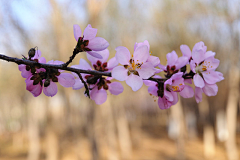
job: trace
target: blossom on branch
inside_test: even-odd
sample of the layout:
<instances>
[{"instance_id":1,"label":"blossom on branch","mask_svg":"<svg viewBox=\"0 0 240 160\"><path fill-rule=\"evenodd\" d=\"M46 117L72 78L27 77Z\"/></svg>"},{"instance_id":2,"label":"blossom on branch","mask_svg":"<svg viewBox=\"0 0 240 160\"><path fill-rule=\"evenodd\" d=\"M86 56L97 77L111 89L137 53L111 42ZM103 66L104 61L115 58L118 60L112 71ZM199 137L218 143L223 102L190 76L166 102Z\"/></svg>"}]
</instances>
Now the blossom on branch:
<instances>
[{"instance_id":1,"label":"blossom on branch","mask_svg":"<svg viewBox=\"0 0 240 160\"><path fill-rule=\"evenodd\" d=\"M113 69L112 72L112 77L120 81L126 81L127 85L131 87L133 91L137 91L138 90L142 87L143 83L143 79L147 79L155 74L156 71L153 64L152 63L147 61L150 55L149 52L149 47L146 45L140 45L135 48L133 55L130 54L129 50L125 47L120 46L115 49L117 51L115 56L117 60L122 66L118 66Z\"/></svg>"},{"instance_id":2,"label":"blossom on branch","mask_svg":"<svg viewBox=\"0 0 240 160\"><path fill-rule=\"evenodd\" d=\"M107 99L107 92L105 91L109 90L110 94L117 95L123 92L123 87L121 83L117 82L112 82L110 81L114 78L108 77L104 77L100 75L99 75L82 74L83 79L88 83L90 91L90 98L95 101L96 104L100 104L104 103ZM102 59L99 59L90 55L87 55L88 60L92 63L92 67L87 63L84 59L80 59L79 65L75 65L71 67L80 69L91 70L93 66L94 70L103 72L110 71L118 64L115 57L114 57L107 62L107 60L109 56L109 51L110 50L106 49L102 51L101 51ZM73 73L75 77L75 84L72 89L79 89L83 87L84 85L80 79L79 78L77 74Z\"/></svg>"},{"instance_id":3,"label":"blossom on branch","mask_svg":"<svg viewBox=\"0 0 240 160\"><path fill-rule=\"evenodd\" d=\"M98 58L102 58L101 53L100 55L98 51L100 51L105 50L109 45L109 44L104 38L100 37L96 37L97 31L97 29L91 27L90 23L85 29L82 37L82 32L80 26L76 24L74 25L73 26L74 36L77 42L77 46L76 47L80 53L81 52L86 51L86 52L94 57Z\"/></svg>"}]
</instances>

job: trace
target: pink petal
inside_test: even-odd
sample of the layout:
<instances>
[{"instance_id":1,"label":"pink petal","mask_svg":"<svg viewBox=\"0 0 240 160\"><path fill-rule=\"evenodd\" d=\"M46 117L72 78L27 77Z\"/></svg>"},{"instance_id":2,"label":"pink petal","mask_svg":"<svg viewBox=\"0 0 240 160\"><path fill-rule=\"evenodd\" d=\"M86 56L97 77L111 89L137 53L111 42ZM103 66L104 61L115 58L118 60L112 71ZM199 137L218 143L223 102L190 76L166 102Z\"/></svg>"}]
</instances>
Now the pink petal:
<instances>
[{"instance_id":1,"label":"pink petal","mask_svg":"<svg viewBox=\"0 0 240 160\"><path fill-rule=\"evenodd\" d=\"M195 74L193 78L194 83L196 87L198 87L203 88L205 84L203 79L199 74Z\"/></svg>"},{"instance_id":2,"label":"pink petal","mask_svg":"<svg viewBox=\"0 0 240 160\"><path fill-rule=\"evenodd\" d=\"M98 90L96 86L91 92L90 94L91 100L92 98L95 102L95 103L99 105L104 103L107 99L107 94L106 90L103 89L99 90Z\"/></svg>"},{"instance_id":3,"label":"pink petal","mask_svg":"<svg viewBox=\"0 0 240 160\"><path fill-rule=\"evenodd\" d=\"M76 77L75 82L72 88L75 90L82 89L80 88L84 87L84 85L80 79L78 77L77 79Z\"/></svg>"},{"instance_id":4,"label":"pink petal","mask_svg":"<svg viewBox=\"0 0 240 160\"><path fill-rule=\"evenodd\" d=\"M202 74L204 78L205 81L209 84L215 84L215 83L220 81L224 79L221 75L217 74L219 73L215 71L205 71L207 72L202 72Z\"/></svg>"},{"instance_id":5,"label":"pink petal","mask_svg":"<svg viewBox=\"0 0 240 160\"><path fill-rule=\"evenodd\" d=\"M175 105L178 101L178 96L177 92L172 92L173 98L172 105Z\"/></svg>"},{"instance_id":6,"label":"pink petal","mask_svg":"<svg viewBox=\"0 0 240 160\"><path fill-rule=\"evenodd\" d=\"M118 65L118 61L117 61L116 57L111 58L108 62L107 65L108 72L109 71L110 71Z\"/></svg>"},{"instance_id":7,"label":"pink petal","mask_svg":"<svg viewBox=\"0 0 240 160\"><path fill-rule=\"evenodd\" d=\"M174 99L173 94L175 92L170 92L165 89L164 91L164 95L168 101L173 101L174 100L173 97Z\"/></svg>"},{"instance_id":8,"label":"pink petal","mask_svg":"<svg viewBox=\"0 0 240 160\"><path fill-rule=\"evenodd\" d=\"M82 32L80 27L78 26L80 25L74 24L73 26L74 36L77 42L80 36L81 37L82 36Z\"/></svg>"},{"instance_id":9,"label":"pink petal","mask_svg":"<svg viewBox=\"0 0 240 160\"><path fill-rule=\"evenodd\" d=\"M181 44L180 49L182 53L184 57L185 55L189 60L190 58L192 55L191 56L191 51L189 47L186 45L182 45Z\"/></svg>"},{"instance_id":10,"label":"pink petal","mask_svg":"<svg viewBox=\"0 0 240 160\"><path fill-rule=\"evenodd\" d=\"M56 94L58 90L57 85L54 81L53 83L51 79L50 81L50 85L47 87L43 87L43 91L46 96L51 96L51 97L55 95L56 95Z\"/></svg>"},{"instance_id":11,"label":"pink petal","mask_svg":"<svg viewBox=\"0 0 240 160\"><path fill-rule=\"evenodd\" d=\"M219 66L220 61L217 59L216 60L213 56L211 57L210 57L204 60L204 64L203 62L202 67L203 65L207 67L207 71L214 70Z\"/></svg>"},{"instance_id":12,"label":"pink petal","mask_svg":"<svg viewBox=\"0 0 240 160\"><path fill-rule=\"evenodd\" d=\"M126 69L122 66L118 66L114 68L113 67L112 73L112 77L120 81L123 81L127 79L128 77L128 70Z\"/></svg>"},{"instance_id":13,"label":"pink petal","mask_svg":"<svg viewBox=\"0 0 240 160\"><path fill-rule=\"evenodd\" d=\"M154 56L149 56L147 60L147 62L153 63L151 64L155 67L157 67L160 63L160 59L158 57Z\"/></svg>"},{"instance_id":14,"label":"pink petal","mask_svg":"<svg viewBox=\"0 0 240 160\"><path fill-rule=\"evenodd\" d=\"M167 62L169 66L174 66L176 63L178 59L178 56L175 51L171 51L173 52L167 54L166 56L167 58Z\"/></svg>"},{"instance_id":15,"label":"pink petal","mask_svg":"<svg viewBox=\"0 0 240 160\"><path fill-rule=\"evenodd\" d=\"M92 51L87 51L87 53L93 57L95 57L99 59L102 59L102 57L98 52Z\"/></svg>"},{"instance_id":16,"label":"pink petal","mask_svg":"<svg viewBox=\"0 0 240 160\"><path fill-rule=\"evenodd\" d=\"M34 97L36 97L40 95L42 91L42 87L39 82L37 85L33 85L33 80L30 80L31 77L29 77L29 78L25 80L26 84L26 89L32 93Z\"/></svg>"},{"instance_id":17,"label":"pink petal","mask_svg":"<svg viewBox=\"0 0 240 160\"><path fill-rule=\"evenodd\" d=\"M87 47L92 50L95 51L101 51L105 49L109 46L109 44L104 38L100 37L96 37L90 40L88 45Z\"/></svg>"},{"instance_id":18,"label":"pink petal","mask_svg":"<svg viewBox=\"0 0 240 160\"><path fill-rule=\"evenodd\" d=\"M41 63L46 63L46 59L43 57L42 57L38 59L38 62Z\"/></svg>"},{"instance_id":19,"label":"pink petal","mask_svg":"<svg viewBox=\"0 0 240 160\"><path fill-rule=\"evenodd\" d=\"M142 79L147 79L152 76L154 75L155 71L154 66L149 62L145 62L147 63L143 63L140 68L137 68L136 71L138 71L139 75Z\"/></svg>"},{"instance_id":20,"label":"pink petal","mask_svg":"<svg viewBox=\"0 0 240 160\"><path fill-rule=\"evenodd\" d=\"M103 63L106 62L109 56L109 51L110 50L106 49L102 51L100 51L96 52L100 55L101 55L102 58L101 59L97 58L96 57L89 54L87 54L87 58L92 64L92 65L97 63L97 61L99 61Z\"/></svg>"},{"instance_id":21,"label":"pink petal","mask_svg":"<svg viewBox=\"0 0 240 160\"><path fill-rule=\"evenodd\" d=\"M148 57L150 56L149 54L148 47L145 45L143 45L138 47L137 46L136 50L135 50L133 55L135 63L140 63L144 62L143 63L147 61Z\"/></svg>"},{"instance_id":22,"label":"pink petal","mask_svg":"<svg viewBox=\"0 0 240 160\"><path fill-rule=\"evenodd\" d=\"M120 46L116 48L115 47L116 53L116 55L115 56L118 62L123 65L129 65L130 55L130 54L129 50L125 47Z\"/></svg>"},{"instance_id":23,"label":"pink petal","mask_svg":"<svg viewBox=\"0 0 240 160\"><path fill-rule=\"evenodd\" d=\"M192 84L192 79L186 79L185 78L184 83L187 83Z\"/></svg>"},{"instance_id":24,"label":"pink petal","mask_svg":"<svg viewBox=\"0 0 240 160\"><path fill-rule=\"evenodd\" d=\"M157 94L158 89L156 85L154 86L149 86L148 88L148 92L153 95L156 96L158 96L158 92ZM156 83L156 82L155 81L155 83Z\"/></svg>"},{"instance_id":25,"label":"pink petal","mask_svg":"<svg viewBox=\"0 0 240 160\"><path fill-rule=\"evenodd\" d=\"M74 85L75 81L74 76L72 74L68 73L61 73L58 77L58 82L64 87L72 87Z\"/></svg>"},{"instance_id":26,"label":"pink petal","mask_svg":"<svg viewBox=\"0 0 240 160\"><path fill-rule=\"evenodd\" d=\"M86 60L82 59L80 59L79 63L80 64L74 67L77 67L78 69L91 70L92 70L91 66L89 64Z\"/></svg>"},{"instance_id":27,"label":"pink petal","mask_svg":"<svg viewBox=\"0 0 240 160\"><path fill-rule=\"evenodd\" d=\"M34 57L30 58L33 60L35 59L39 59L41 56L41 51L40 50L36 50L35 53Z\"/></svg>"},{"instance_id":28,"label":"pink petal","mask_svg":"<svg viewBox=\"0 0 240 160\"><path fill-rule=\"evenodd\" d=\"M208 96L215 96L217 94L218 90L218 86L215 84L205 84L205 85L202 90L203 90L204 93Z\"/></svg>"},{"instance_id":29,"label":"pink petal","mask_svg":"<svg viewBox=\"0 0 240 160\"><path fill-rule=\"evenodd\" d=\"M176 66L176 70L177 70L181 68L186 65L189 61L188 57L183 57L185 56L178 58L178 59L175 65Z\"/></svg>"},{"instance_id":30,"label":"pink petal","mask_svg":"<svg viewBox=\"0 0 240 160\"><path fill-rule=\"evenodd\" d=\"M196 68L196 64L193 59L192 61L191 59L190 63L190 67L193 72L196 73L195 68Z\"/></svg>"},{"instance_id":31,"label":"pink petal","mask_svg":"<svg viewBox=\"0 0 240 160\"><path fill-rule=\"evenodd\" d=\"M133 91L137 91L138 90L142 87L143 83L143 82L142 78L136 75L132 74L130 74L126 80L127 85L129 85L132 89Z\"/></svg>"},{"instance_id":32,"label":"pink petal","mask_svg":"<svg viewBox=\"0 0 240 160\"><path fill-rule=\"evenodd\" d=\"M88 25L85 29L83 34L84 38L82 39L86 40L90 40L96 37L97 31L98 30L94 28L93 29L89 23Z\"/></svg>"},{"instance_id":33,"label":"pink petal","mask_svg":"<svg viewBox=\"0 0 240 160\"><path fill-rule=\"evenodd\" d=\"M179 72L174 74L173 75L171 78L172 80L181 79L183 81L185 79L182 78L183 72Z\"/></svg>"},{"instance_id":34,"label":"pink petal","mask_svg":"<svg viewBox=\"0 0 240 160\"><path fill-rule=\"evenodd\" d=\"M193 60L198 64L204 60L205 59L205 55L207 48L204 44L203 42L198 42L198 44L197 42L193 48L192 55Z\"/></svg>"},{"instance_id":35,"label":"pink petal","mask_svg":"<svg viewBox=\"0 0 240 160\"><path fill-rule=\"evenodd\" d=\"M209 51L207 51L204 56L205 60L206 59L210 57L214 57L215 56L215 52Z\"/></svg>"},{"instance_id":36,"label":"pink petal","mask_svg":"<svg viewBox=\"0 0 240 160\"><path fill-rule=\"evenodd\" d=\"M163 98L159 97L158 101L158 105L161 110L167 109L171 107L172 105L171 101L170 103L164 96Z\"/></svg>"},{"instance_id":37,"label":"pink petal","mask_svg":"<svg viewBox=\"0 0 240 160\"><path fill-rule=\"evenodd\" d=\"M143 42L138 43L136 42L134 46L134 52L138 46L139 47L143 45L146 45L148 48L149 51L150 47L150 46L148 41L146 40Z\"/></svg>"},{"instance_id":38,"label":"pink petal","mask_svg":"<svg viewBox=\"0 0 240 160\"><path fill-rule=\"evenodd\" d=\"M202 100L202 92L203 92L201 88L197 87L195 87L195 98L197 103L201 102Z\"/></svg>"},{"instance_id":39,"label":"pink petal","mask_svg":"<svg viewBox=\"0 0 240 160\"><path fill-rule=\"evenodd\" d=\"M180 92L178 93L184 98L190 98L194 96L194 92L193 88L187 85L185 85L184 89Z\"/></svg>"},{"instance_id":40,"label":"pink petal","mask_svg":"<svg viewBox=\"0 0 240 160\"><path fill-rule=\"evenodd\" d=\"M109 90L111 94L117 95L123 92L124 89L121 83L117 82L113 82L109 84Z\"/></svg>"},{"instance_id":41,"label":"pink petal","mask_svg":"<svg viewBox=\"0 0 240 160\"><path fill-rule=\"evenodd\" d=\"M23 78L27 78L32 75L31 71L29 70L28 72L26 69L26 65L22 64L20 65L18 65L18 67L21 72L21 74Z\"/></svg>"}]
</instances>

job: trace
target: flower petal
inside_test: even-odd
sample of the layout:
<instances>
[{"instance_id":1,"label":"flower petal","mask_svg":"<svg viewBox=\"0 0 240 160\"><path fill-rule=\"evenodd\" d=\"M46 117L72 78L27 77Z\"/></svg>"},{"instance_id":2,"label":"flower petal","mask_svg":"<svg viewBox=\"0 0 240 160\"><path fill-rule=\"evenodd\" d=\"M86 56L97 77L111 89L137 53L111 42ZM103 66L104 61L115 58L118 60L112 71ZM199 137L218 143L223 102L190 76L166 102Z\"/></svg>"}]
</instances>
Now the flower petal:
<instances>
[{"instance_id":1,"label":"flower petal","mask_svg":"<svg viewBox=\"0 0 240 160\"><path fill-rule=\"evenodd\" d=\"M120 46L116 48L115 47L116 53L116 55L115 56L118 62L123 65L129 65L130 56L130 52L129 51L126 47Z\"/></svg>"},{"instance_id":2,"label":"flower petal","mask_svg":"<svg viewBox=\"0 0 240 160\"><path fill-rule=\"evenodd\" d=\"M100 37L96 37L90 40L88 45L87 47L92 50L95 51L101 51L105 49L109 46L109 44L104 38Z\"/></svg>"},{"instance_id":3,"label":"flower petal","mask_svg":"<svg viewBox=\"0 0 240 160\"><path fill-rule=\"evenodd\" d=\"M149 56L147 60L147 62L149 62L155 67L156 67L160 64L160 60L159 57L153 56Z\"/></svg>"},{"instance_id":4,"label":"flower petal","mask_svg":"<svg viewBox=\"0 0 240 160\"><path fill-rule=\"evenodd\" d=\"M82 39L86 40L90 40L96 37L97 31L98 30L94 28L93 29L89 23L88 25L85 29L83 34L84 38Z\"/></svg>"},{"instance_id":5,"label":"flower petal","mask_svg":"<svg viewBox=\"0 0 240 160\"><path fill-rule=\"evenodd\" d=\"M216 59L212 56L204 60L204 63L201 65L204 66L202 65L206 66L207 71L214 70L219 66L220 61L217 59Z\"/></svg>"},{"instance_id":6,"label":"flower petal","mask_svg":"<svg viewBox=\"0 0 240 160\"><path fill-rule=\"evenodd\" d=\"M178 93L184 98L190 98L194 96L194 92L193 88L187 85L185 85L184 89L180 92Z\"/></svg>"},{"instance_id":7,"label":"flower petal","mask_svg":"<svg viewBox=\"0 0 240 160\"><path fill-rule=\"evenodd\" d=\"M39 59L41 56L41 51L40 50L36 50L35 53L34 57L30 58L33 60L35 59Z\"/></svg>"},{"instance_id":8,"label":"flower petal","mask_svg":"<svg viewBox=\"0 0 240 160\"><path fill-rule=\"evenodd\" d=\"M129 71L122 66L118 66L114 68L113 67L112 73L112 77L120 81L123 81L127 79L128 77L128 73L127 75L128 72Z\"/></svg>"},{"instance_id":9,"label":"flower petal","mask_svg":"<svg viewBox=\"0 0 240 160\"><path fill-rule=\"evenodd\" d=\"M88 54L87 55L89 54L90 55L93 57L100 59L102 59L102 57L98 52L92 51L87 51Z\"/></svg>"},{"instance_id":10,"label":"flower petal","mask_svg":"<svg viewBox=\"0 0 240 160\"><path fill-rule=\"evenodd\" d=\"M75 81L74 76L72 74L68 73L61 73L58 77L58 82L64 87L72 87L74 85Z\"/></svg>"},{"instance_id":11,"label":"flower petal","mask_svg":"<svg viewBox=\"0 0 240 160\"><path fill-rule=\"evenodd\" d=\"M215 96L217 94L218 90L218 86L215 84L208 84L206 83L202 90L203 90L204 93L208 96Z\"/></svg>"},{"instance_id":12,"label":"flower petal","mask_svg":"<svg viewBox=\"0 0 240 160\"><path fill-rule=\"evenodd\" d=\"M189 60L190 59L192 55L191 56L191 51L189 47L186 45L181 45L180 48L181 51L184 57L185 55L188 59Z\"/></svg>"},{"instance_id":13,"label":"flower petal","mask_svg":"<svg viewBox=\"0 0 240 160\"><path fill-rule=\"evenodd\" d=\"M29 77L29 78L25 80L26 84L26 89L31 92L34 97L36 97L40 95L42 91L42 87L39 82L37 85L33 85L33 80L30 80L31 77Z\"/></svg>"},{"instance_id":14,"label":"flower petal","mask_svg":"<svg viewBox=\"0 0 240 160\"><path fill-rule=\"evenodd\" d=\"M137 47L135 51L134 52L133 56L135 63L140 63L140 65L143 61L143 63L147 61L147 60L150 55L149 54L148 47L146 45L142 45L142 46Z\"/></svg>"},{"instance_id":15,"label":"flower petal","mask_svg":"<svg viewBox=\"0 0 240 160\"><path fill-rule=\"evenodd\" d=\"M32 74L30 70L28 72L26 69L26 65L22 64L20 65L18 65L18 67L21 72L22 77L25 78L29 78L27 77L32 76Z\"/></svg>"},{"instance_id":16,"label":"flower petal","mask_svg":"<svg viewBox=\"0 0 240 160\"><path fill-rule=\"evenodd\" d=\"M198 87L203 88L205 84L203 79L199 74L195 74L193 78L194 83L196 87Z\"/></svg>"},{"instance_id":17,"label":"flower petal","mask_svg":"<svg viewBox=\"0 0 240 160\"><path fill-rule=\"evenodd\" d=\"M80 36L81 38L82 32L80 26L76 24L73 25L74 36L76 40L77 42Z\"/></svg>"},{"instance_id":18,"label":"flower petal","mask_svg":"<svg viewBox=\"0 0 240 160\"><path fill-rule=\"evenodd\" d=\"M215 84L215 83L220 81L224 79L224 77L223 76L218 73L220 72L214 71L204 71L206 72L202 72L202 74L204 78L205 81L209 84Z\"/></svg>"},{"instance_id":19,"label":"flower petal","mask_svg":"<svg viewBox=\"0 0 240 160\"><path fill-rule=\"evenodd\" d=\"M123 92L124 89L121 83L119 82L113 82L109 84L109 90L111 94L117 95Z\"/></svg>"},{"instance_id":20,"label":"flower petal","mask_svg":"<svg viewBox=\"0 0 240 160\"><path fill-rule=\"evenodd\" d=\"M154 75L155 71L154 66L149 62L145 62L147 63L143 63L140 68L136 69L138 71L139 75L142 79L147 79L153 75Z\"/></svg>"},{"instance_id":21,"label":"flower petal","mask_svg":"<svg viewBox=\"0 0 240 160\"><path fill-rule=\"evenodd\" d=\"M143 45L146 45L148 48L149 51L150 47L150 46L148 41L146 40L143 42L138 43L136 42L134 46L134 52L138 46L139 47Z\"/></svg>"},{"instance_id":22,"label":"flower petal","mask_svg":"<svg viewBox=\"0 0 240 160\"><path fill-rule=\"evenodd\" d=\"M75 81L74 85L71 87L75 90L76 90L80 89L84 87L84 84L82 82L79 78L76 78Z\"/></svg>"},{"instance_id":23,"label":"flower petal","mask_svg":"<svg viewBox=\"0 0 240 160\"><path fill-rule=\"evenodd\" d=\"M126 80L127 85L129 85L132 89L133 91L137 91L138 90L142 87L143 83L143 82L142 78L136 75L132 74L130 74Z\"/></svg>"},{"instance_id":24,"label":"flower petal","mask_svg":"<svg viewBox=\"0 0 240 160\"><path fill-rule=\"evenodd\" d=\"M53 83L51 79L50 81L50 85L47 87L43 87L43 91L46 96L51 96L51 97L55 95L56 95L56 94L58 90L57 85L54 81Z\"/></svg>"},{"instance_id":25,"label":"flower petal","mask_svg":"<svg viewBox=\"0 0 240 160\"><path fill-rule=\"evenodd\" d=\"M210 57L214 57L215 56L215 52L209 51L207 51L204 56L205 56L204 59L206 59Z\"/></svg>"},{"instance_id":26,"label":"flower petal","mask_svg":"<svg viewBox=\"0 0 240 160\"><path fill-rule=\"evenodd\" d=\"M100 55L101 55L102 58L101 59L97 58L96 57L89 54L87 54L87 58L92 64L92 65L97 63L97 61L99 61L103 63L106 62L109 56L109 51L110 50L106 49L102 51L100 51L96 52Z\"/></svg>"},{"instance_id":27,"label":"flower petal","mask_svg":"<svg viewBox=\"0 0 240 160\"><path fill-rule=\"evenodd\" d=\"M188 57L183 57L185 56L178 58L178 60L176 62L175 67L176 65L176 70L177 70L181 68L187 64L189 60Z\"/></svg>"},{"instance_id":28,"label":"flower petal","mask_svg":"<svg viewBox=\"0 0 240 160\"><path fill-rule=\"evenodd\" d=\"M175 51L171 51L173 52L169 53L166 55L167 59L167 64L170 66L174 66L176 63L178 59L178 56Z\"/></svg>"},{"instance_id":29,"label":"flower petal","mask_svg":"<svg viewBox=\"0 0 240 160\"><path fill-rule=\"evenodd\" d=\"M118 61L117 61L116 57L111 58L108 62L107 65L108 72L109 71L110 71L115 67L118 65Z\"/></svg>"},{"instance_id":30,"label":"flower petal","mask_svg":"<svg viewBox=\"0 0 240 160\"><path fill-rule=\"evenodd\" d=\"M107 94L106 90L103 89L99 90L98 90L96 86L91 92L90 94L91 100L92 98L95 102L95 103L99 105L104 103L107 99Z\"/></svg>"},{"instance_id":31,"label":"flower petal","mask_svg":"<svg viewBox=\"0 0 240 160\"><path fill-rule=\"evenodd\" d=\"M172 106L172 102L168 101L164 96L163 98L159 97L158 101L158 105L161 110L167 109L171 107Z\"/></svg>"},{"instance_id":32,"label":"flower petal","mask_svg":"<svg viewBox=\"0 0 240 160\"><path fill-rule=\"evenodd\" d=\"M174 100L173 97L174 99L173 94L175 92L170 92L166 90L164 90L164 95L168 101L173 101Z\"/></svg>"},{"instance_id":33,"label":"flower petal","mask_svg":"<svg viewBox=\"0 0 240 160\"><path fill-rule=\"evenodd\" d=\"M195 98L197 103L201 102L202 100L202 91L203 93L202 88L196 87L195 87Z\"/></svg>"},{"instance_id":34,"label":"flower petal","mask_svg":"<svg viewBox=\"0 0 240 160\"><path fill-rule=\"evenodd\" d=\"M155 84L155 86L149 86L148 88L148 92L153 95L156 96L158 96L157 90L158 92L158 88Z\"/></svg>"},{"instance_id":35,"label":"flower petal","mask_svg":"<svg viewBox=\"0 0 240 160\"><path fill-rule=\"evenodd\" d=\"M192 55L193 60L198 64L204 60L205 59L205 55L207 48L204 44L203 42L198 42L198 44L197 42L193 48Z\"/></svg>"}]
</instances>

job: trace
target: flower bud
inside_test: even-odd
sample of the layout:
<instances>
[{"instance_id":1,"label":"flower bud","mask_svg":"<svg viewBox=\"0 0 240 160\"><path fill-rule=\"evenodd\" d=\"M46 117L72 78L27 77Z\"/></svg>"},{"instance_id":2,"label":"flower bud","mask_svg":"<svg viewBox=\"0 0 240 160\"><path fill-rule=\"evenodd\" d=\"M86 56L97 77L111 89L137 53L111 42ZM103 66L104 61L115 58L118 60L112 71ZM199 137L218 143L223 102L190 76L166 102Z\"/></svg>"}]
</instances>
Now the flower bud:
<instances>
[{"instance_id":1,"label":"flower bud","mask_svg":"<svg viewBox=\"0 0 240 160\"><path fill-rule=\"evenodd\" d=\"M31 58L35 56L35 50L36 52L35 48L31 48L28 53L29 58Z\"/></svg>"},{"instance_id":2,"label":"flower bud","mask_svg":"<svg viewBox=\"0 0 240 160\"><path fill-rule=\"evenodd\" d=\"M50 80L48 79L46 79L44 83L44 87L48 87L50 84Z\"/></svg>"}]
</instances>

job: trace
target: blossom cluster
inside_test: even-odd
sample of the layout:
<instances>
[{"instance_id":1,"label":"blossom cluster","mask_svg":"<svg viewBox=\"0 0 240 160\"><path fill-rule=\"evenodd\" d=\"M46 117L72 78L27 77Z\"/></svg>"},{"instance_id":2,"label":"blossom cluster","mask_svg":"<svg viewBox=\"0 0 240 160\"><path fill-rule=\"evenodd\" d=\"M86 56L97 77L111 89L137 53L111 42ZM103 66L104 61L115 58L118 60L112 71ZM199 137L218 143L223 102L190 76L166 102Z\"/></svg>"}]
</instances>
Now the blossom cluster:
<instances>
[{"instance_id":1,"label":"blossom cluster","mask_svg":"<svg viewBox=\"0 0 240 160\"><path fill-rule=\"evenodd\" d=\"M135 43L134 50L132 54L126 47L122 46L117 47L115 56L109 60L109 52L108 48L109 44L103 37L96 37L97 29L93 28L89 24L86 28L83 33L78 25L74 25L73 28L75 38L77 42L74 52L76 54L80 52L87 52L87 59L91 64L81 58L78 65L72 65L71 68L85 70L89 71L94 70L102 73L107 72L111 72L111 76L107 77L100 74L95 75L86 73L81 73L82 78L76 73L64 73L63 70L57 69L41 68L36 65L27 65L23 64L19 65L22 77L26 78L26 89L32 93L36 97L40 95L43 89L45 96L54 96L57 92L57 87L56 82L58 82L64 87L71 87L75 90L85 87L87 92L90 97L97 104L103 104L107 99L107 89L112 95L117 95L123 92L124 88L120 82L114 80L125 81L128 86L134 91L138 91L143 85L147 85L149 94L158 98L158 105L160 109L167 109L178 102L178 94L185 98L190 98L194 96L198 104L202 99L202 92L209 96L215 96L218 91L218 87L216 83L224 79L223 74L216 70L220 61L214 57L215 53L211 51L207 51L207 47L201 42L196 43L192 50L186 45L181 45L180 48L182 55L180 58L174 50L166 55L167 61L166 65L161 64L159 58L150 54L150 46L147 40L140 43ZM27 60L34 61L41 63L46 63L45 57L41 57L41 52L32 48L29 52ZM57 65L64 64L64 62L51 60L46 64L53 64ZM190 69L186 68L190 65ZM194 90L193 86L195 86L195 92Z\"/></svg>"}]
</instances>

